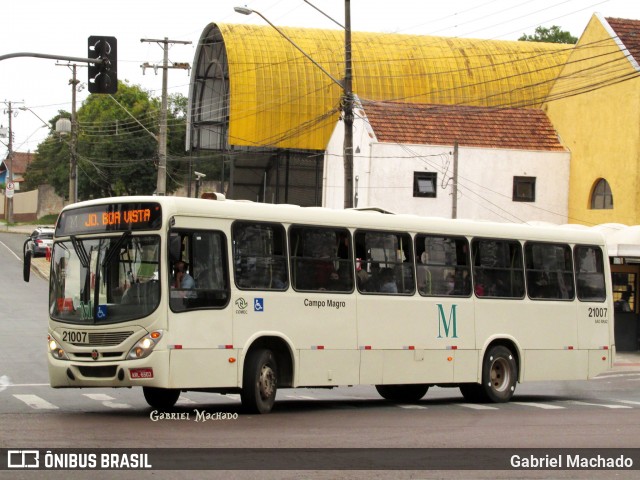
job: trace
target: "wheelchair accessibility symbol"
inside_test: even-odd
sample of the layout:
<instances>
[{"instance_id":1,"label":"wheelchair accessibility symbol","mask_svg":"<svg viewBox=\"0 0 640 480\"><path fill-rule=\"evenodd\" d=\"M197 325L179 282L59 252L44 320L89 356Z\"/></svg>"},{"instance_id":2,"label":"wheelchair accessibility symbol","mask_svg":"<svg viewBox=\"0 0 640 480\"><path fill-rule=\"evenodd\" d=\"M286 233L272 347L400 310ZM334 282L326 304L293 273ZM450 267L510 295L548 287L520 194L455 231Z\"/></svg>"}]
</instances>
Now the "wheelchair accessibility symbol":
<instances>
[{"instance_id":1,"label":"wheelchair accessibility symbol","mask_svg":"<svg viewBox=\"0 0 640 480\"><path fill-rule=\"evenodd\" d=\"M106 319L107 317L107 305L99 305L98 307L97 314L97 318L100 319Z\"/></svg>"},{"instance_id":2,"label":"wheelchair accessibility symbol","mask_svg":"<svg viewBox=\"0 0 640 480\"><path fill-rule=\"evenodd\" d=\"M259 312L265 311L264 310L264 303L263 298L254 298L254 311Z\"/></svg>"}]
</instances>

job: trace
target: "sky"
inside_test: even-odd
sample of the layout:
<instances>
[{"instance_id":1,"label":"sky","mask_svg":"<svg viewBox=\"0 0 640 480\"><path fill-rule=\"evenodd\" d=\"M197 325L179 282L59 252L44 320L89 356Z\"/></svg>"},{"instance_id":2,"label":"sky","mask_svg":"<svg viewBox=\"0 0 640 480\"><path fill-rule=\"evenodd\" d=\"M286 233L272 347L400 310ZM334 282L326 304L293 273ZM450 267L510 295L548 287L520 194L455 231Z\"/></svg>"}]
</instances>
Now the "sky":
<instances>
[{"instance_id":1,"label":"sky","mask_svg":"<svg viewBox=\"0 0 640 480\"><path fill-rule=\"evenodd\" d=\"M258 15L245 16L234 12L233 7L244 6L260 12L275 25L334 29L339 27L303 0L181 0L175 3L164 0L112 0L101 4L84 0L12 0L3 3L0 31L0 55L26 52L87 58L87 40L90 35L115 36L118 43L118 78L140 86L158 98L161 94L162 74L149 69L143 74L142 63L162 65L163 51L158 43L141 42L141 39L167 39L193 42L186 45L176 44L169 49L169 61L192 63L199 38L208 23L245 23L266 25ZM635 0L412 0L351 0L351 31L360 31L503 40L516 40L525 33L533 34L537 26L548 27L555 25L577 37L581 36L594 12L604 16L640 20L640 2ZM45 124L61 110L71 112L71 69L67 62L28 57L0 60L0 126L8 127L8 102L12 102L13 149L20 152L35 151L48 134ZM313 5L340 23L344 24L345 4L344 0L309 0ZM168 92L188 95L189 78L187 70L169 69ZM78 71L77 109L88 96L86 66L80 65ZM6 138L0 138L0 159L7 157Z\"/></svg>"}]
</instances>

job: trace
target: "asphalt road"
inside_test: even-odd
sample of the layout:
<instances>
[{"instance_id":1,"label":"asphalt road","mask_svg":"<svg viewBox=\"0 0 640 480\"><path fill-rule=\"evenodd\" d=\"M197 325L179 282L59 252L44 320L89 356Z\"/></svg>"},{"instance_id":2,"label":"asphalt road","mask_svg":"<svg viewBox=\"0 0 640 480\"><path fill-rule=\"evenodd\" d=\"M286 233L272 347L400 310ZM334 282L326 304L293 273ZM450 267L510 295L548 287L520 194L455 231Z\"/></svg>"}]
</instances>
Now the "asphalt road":
<instances>
[{"instance_id":1,"label":"asphalt road","mask_svg":"<svg viewBox=\"0 0 640 480\"><path fill-rule=\"evenodd\" d=\"M539 448L543 449L566 448L624 449L640 447L640 367L630 364L607 373L592 381L527 383L518 386L513 401L507 404L481 405L466 403L457 389L432 388L420 403L403 405L382 401L373 387L361 386L350 388L280 390L274 411L268 415L247 415L242 411L238 397L204 393L187 392L182 395L171 419L159 418L147 405L139 389L51 389L48 385L45 351L47 324L47 284L40 276L33 276L29 284L22 282L22 261L8 250L21 251L24 235L0 234L0 423L0 448L73 448L242 448L373 448L391 449L398 448ZM340 470L337 457L328 456L326 466L335 470L269 470L269 457L260 471L191 471L183 473L191 478L368 478L612 478L637 478L637 471L517 470L434 471L430 470ZM139 472L21 472L0 470L0 478L112 478L114 474L126 478L175 478L176 473L165 471ZM472 455L464 450L456 450L458 456Z\"/></svg>"}]
</instances>

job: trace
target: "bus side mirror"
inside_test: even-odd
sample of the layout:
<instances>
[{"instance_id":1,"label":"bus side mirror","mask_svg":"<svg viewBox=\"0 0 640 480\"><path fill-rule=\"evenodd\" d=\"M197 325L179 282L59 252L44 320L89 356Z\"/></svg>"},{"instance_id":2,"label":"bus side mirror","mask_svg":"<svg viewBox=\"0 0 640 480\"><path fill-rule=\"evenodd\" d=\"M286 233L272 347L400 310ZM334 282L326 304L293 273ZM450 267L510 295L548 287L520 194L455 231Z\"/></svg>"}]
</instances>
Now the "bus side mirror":
<instances>
[{"instance_id":1,"label":"bus side mirror","mask_svg":"<svg viewBox=\"0 0 640 480\"><path fill-rule=\"evenodd\" d=\"M29 282L30 280L31 262L31 250L27 250L24 255L23 272L23 278L25 282Z\"/></svg>"}]
</instances>

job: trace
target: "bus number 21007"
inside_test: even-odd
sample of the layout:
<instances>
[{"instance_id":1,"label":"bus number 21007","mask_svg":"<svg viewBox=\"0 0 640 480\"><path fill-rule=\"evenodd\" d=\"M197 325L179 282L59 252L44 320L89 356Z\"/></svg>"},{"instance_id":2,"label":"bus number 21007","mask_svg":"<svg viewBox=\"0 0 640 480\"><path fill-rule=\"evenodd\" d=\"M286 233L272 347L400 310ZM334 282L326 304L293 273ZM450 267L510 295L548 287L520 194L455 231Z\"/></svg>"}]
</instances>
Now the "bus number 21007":
<instances>
[{"instance_id":1,"label":"bus number 21007","mask_svg":"<svg viewBox=\"0 0 640 480\"><path fill-rule=\"evenodd\" d=\"M62 331L62 340L66 342L77 344L84 344L88 343L88 333L79 331L67 330Z\"/></svg>"},{"instance_id":2,"label":"bus number 21007","mask_svg":"<svg viewBox=\"0 0 640 480\"><path fill-rule=\"evenodd\" d=\"M606 307L589 307L588 312L589 310L589 315L587 315L591 318L606 318L608 313Z\"/></svg>"}]
</instances>

